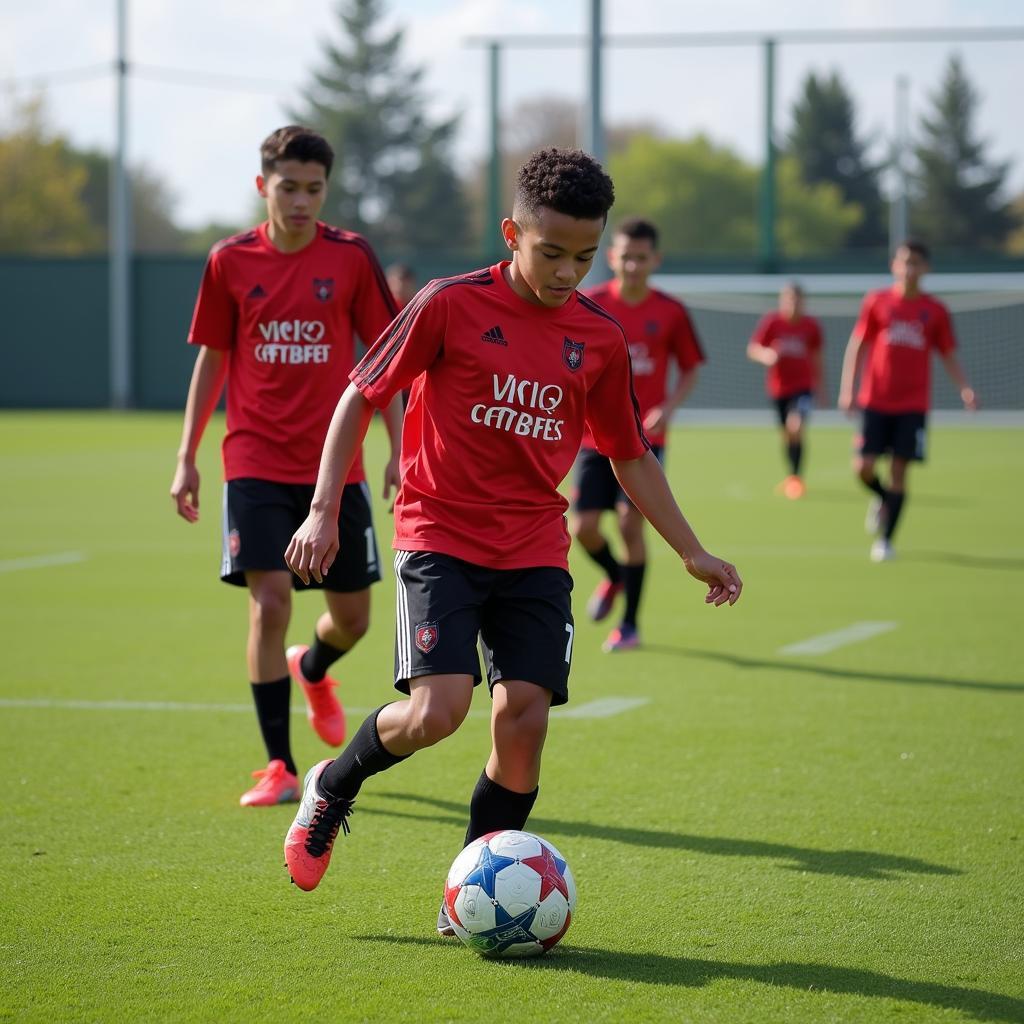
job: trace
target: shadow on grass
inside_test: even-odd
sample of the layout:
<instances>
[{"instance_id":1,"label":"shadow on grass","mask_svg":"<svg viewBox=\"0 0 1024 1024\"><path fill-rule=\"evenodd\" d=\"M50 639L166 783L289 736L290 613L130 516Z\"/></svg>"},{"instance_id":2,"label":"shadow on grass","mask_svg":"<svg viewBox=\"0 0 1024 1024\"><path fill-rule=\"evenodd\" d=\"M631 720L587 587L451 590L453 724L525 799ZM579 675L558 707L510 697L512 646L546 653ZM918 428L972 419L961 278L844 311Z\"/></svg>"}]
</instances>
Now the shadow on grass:
<instances>
[{"instance_id":1,"label":"shadow on grass","mask_svg":"<svg viewBox=\"0 0 1024 1024\"><path fill-rule=\"evenodd\" d=\"M608 840L629 845L688 851L708 855L761 858L784 862L779 865L786 870L879 880L894 880L902 873L952 876L963 874L960 870L910 857L860 850L827 851L761 841L696 835L665 831L530 816L530 829L543 834ZM468 809L464 804L416 794L377 792L374 797L424 804L453 815L451 822L464 826ZM422 819L423 815L375 807L361 806L358 813Z\"/></svg>"},{"instance_id":2,"label":"shadow on grass","mask_svg":"<svg viewBox=\"0 0 1024 1024\"><path fill-rule=\"evenodd\" d=\"M690 988L699 988L720 979L755 982L773 987L862 997L890 999L961 1012L981 1021L1018 1022L1024 1019L1024 1000L981 990L899 978L868 970L822 964L785 962L754 964L676 957L650 953L630 953L564 945L549 955L533 959L499 961L507 969L585 974L597 978ZM436 947L443 940L399 935L354 935L357 941Z\"/></svg>"},{"instance_id":3,"label":"shadow on grass","mask_svg":"<svg viewBox=\"0 0 1024 1024\"><path fill-rule=\"evenodd\" d=\"M1020 558L973 554L968 552L922 551L899 552L902 560L908 561L938 562L966 568L1018 572L1024 571L1024 559Z\"/></svg>"},{"instance_id":4,"label":"shadow on grass","mask_svg":"<svg viewBox=\"0 0 1024 1024\"><path fill-rule=\"evenodd\" d=\"M865 506L872 496L868 491L853 487L849 489L817 488L811 484L808 489L806 500L810 503L821 501ZM968 498L950 495L921 495L914 493L910 499L914 506L945 508L962 508L971 506L974 502Z\"/></svg>"},{"instance_id":5,"label":"shadow on grass","mask_svg":"<svg viewBox=\"0 0 1024 1024\"><path fill-rule=\"evenodd\" d=\"M794 660L776 660L751 658L726 652L644 643L642 650L652 653L699 658L725 663L741 669L781 671L823 676L834 678L886 683L901 683L1003 693L1024 693L1024 683L1004 683L981 680L967 680L933 675L901 673L883 673L823 666Z\"/></svg>"}]
</instances>

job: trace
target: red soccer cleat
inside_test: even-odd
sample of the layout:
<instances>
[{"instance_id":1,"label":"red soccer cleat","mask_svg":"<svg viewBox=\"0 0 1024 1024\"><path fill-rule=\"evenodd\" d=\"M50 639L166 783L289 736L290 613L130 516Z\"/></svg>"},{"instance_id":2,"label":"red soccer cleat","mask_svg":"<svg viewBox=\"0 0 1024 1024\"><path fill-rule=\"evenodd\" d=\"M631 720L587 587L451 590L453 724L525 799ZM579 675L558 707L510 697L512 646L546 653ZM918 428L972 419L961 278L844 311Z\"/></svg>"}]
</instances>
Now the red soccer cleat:
<instances>
[{"instance_id":1,"label":"red soccer cleat","mask_svg":"<svg viewBox=\"0 0 1024 1024\"><path fill-rule=\"evenodd\" d=\"M309 682L302 672L301 661L309 645L293 645L286 650L288 668L291 675L301 686L305 699L307 710L307 717L319 737L326 743L333 746L341 746L344 741L346 732L346 723L344 711L333 691L339 684L329 676L318 682Z\"/></svg>"},{"instance_id":2,"label":"red soccer cleat","mask_svg":"<svg viewBox=\"0 0 1024 1024\"><path fill-rule=\"evenodd\" d=\"M329 865L334 841L340 828L349 833L347 818L352 811L353 801L343 799L329 800L318 794L316 784L325 767L333 762L327 758L311 768L305 776L299 810L285 838L284 849L286 865L292 880L301 890L311 891L318 885Z\"/></svg>"},{"instance_id":3,"label":"red soccer cleat","mask_svg":"<svg viewBox=\"0 0 1024 1024\"><path fill-rule=\"evenodd\" d=\"M606 618L611 611L616 598L624 590L623 582L613 583L606 578L596 587L587 604L587 611L590 618L595 622L599 622Z\"/></svg>"},{"instance_id":4,"label":"red soccer cleat","mask_svg":"<svg viewBox=\"0 0 1024 1024\"><path fill-rule=\"evenodd\" d=\"M640 646L640 641L637 629L632 626L624 624L612 631L601 647L607 653L619 652L634 649Z\"/></svg>"},{"instance_id":5,"label":"red soccer cleat","mask_svg":"<svg viewBox=\"0 0 1024 1024\"><path fill-rule=\"evenodd\" d=\"M299 783L296 775L288 771L283 760L275 759L270 761L264 770L253 771L252 776L261 780L241 796L240 801L241 806L271 806L283 803L298 801L300 792Z\"/></svg>"}]
</instances>

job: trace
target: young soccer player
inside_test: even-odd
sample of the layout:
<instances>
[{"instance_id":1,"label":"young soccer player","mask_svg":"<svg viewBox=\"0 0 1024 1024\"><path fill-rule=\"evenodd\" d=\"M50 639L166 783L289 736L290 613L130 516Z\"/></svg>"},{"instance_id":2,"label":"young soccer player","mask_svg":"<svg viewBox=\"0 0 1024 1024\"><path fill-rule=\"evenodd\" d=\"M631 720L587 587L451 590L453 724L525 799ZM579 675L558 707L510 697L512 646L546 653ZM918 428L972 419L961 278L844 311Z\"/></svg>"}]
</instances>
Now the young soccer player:
<instances>
[{"instance_id":1,"label":"young soccer player","mask_svg":"<svg viewBox=\"0 0 1024 1024\"><path fill-rule=\"evenodd\" d=\"M394 306L379 263L362 236L318 222L334 155L322 136L293 125L271 134L261 146L262 170L255 183L268 208L266 223L214 245L207 261L187 341L199 348L186 405L178 462L171 489L179 515L191 523L199 518L199 478L195 458L205 428L227 382L227 432L223 443L224 489L222 580L249 589L248 669L257 716L270 763L255 775L260 781L240 797L242 806L264 806L298 799L300 788L290 745L290 689L293 676L302 687L311 724L324 742L339 746L345 737L345 718L326 670L364 635L369 623L369 586L381 578L362 458L354 451L337 516L345 548L329 578L314 583L325 592L327 611L317 621L311 645L283 646L291 612L292 577L282 557L288 540L308 510L329 418L354 364L354 331L371 343L393 318ZM395 453L399 444L401 413L399 406L384 406ZM397 456L386 469L386 489L397 482Z\"/></svg>"},{"instance_id":2,"label":"young soccer player","mask_svg":"<svg viewBox=\"0 0 1024 1024\"><path fill-rule=\"evenodd\" d=\"M976 397L955 354L955 341L950 315L944 304L921 290L921 280L929 266L929 250L920 242L906 241L897 248L891 264L894 286L866 295L844 357L838 405L847 412L853 409L856 377L861 374L857 402L863 411L863 424L854 469L861 481L874 495L866 526L878 535L870 551L871 560L879 562L894 558L892 540L905 502L909 463L925 459L926 419L930 401L930 355L937 351L967 410L976 410ZM887 454L891 456L889 484L884 487L876 474L876 459Z\"/></svg>"},{"instance_id":3,"label":"young soccer player","mask_svg":"<svg viewBox=\"0 0 1024 1024\"><path fill-rule=\"evenodd\" d=\"M616 318L625 333L632 364L633 382L643 427L657 459L662 462L666 437L673 412L692 391L704 355L684 304L649 285L649 277L660 264L657 228L649 221L630 217L615 228L607 257L615 279L588 290L587 294ZM590 430L585 429L581 450L576 462L571 533L606 575L589 600L587 610L594 622L607 618L619 593L624 594L624 610L619 624L602 645L605 652L624 651L640 645L637 621L647 562L643 516L621 488L608 457L601 453ZM622 564L615 558L599 526L603 512L614 510L625 555ZM667 391L670 361L678 366L678 377L672 392Z\"/></svg>"},{"instance_id":4,"label":"young soccer player","mask_svg":"<svg viewBox=\"0 0 1024 1024\"><path fill-rule=\"evenodd\" d=\"M512 260L462 276L432 282L409 305L357 366L329 429L310 515L292 539L285 558L301 579L321 579L339 552L336 516L341 485L373 410L388 405L403 386L413 385L402 441L402 482L395 508L397 599L395 687L408 697L373 711L338 758L317 764L306 776L299 812L285 839L286 864L293 880L304 890L314 889L327 869L338 828L344 828L363 782L452 734L467 716L475 684L482 680L476 641L481 640L492 699L492 750L471 798L466 842L495 829L524 827L537 796L541 757L550 706L566 703L573 638L564 500L557 489L577 453L586 419L631 499L680 555L687 570L707 585L707 604L736 603L743 585L734 566L705 552L680 512L642 428L631 387L628 348L621 328L600 306L575 290L592 263L613 197L612 183L595 160L577 150L546 149L534 154L518 173L512 216L500 226Z\"/></svg>"},{"instance_id":5,"label":"young soccer player","mask_svg":"<svg viewBox=\"0 0 1024 1024\"><path fill-rule=\"evenodd\" d=\"M386 272L386 279L397 307L401 311L412 299L417 291L416 277L414 272L408 264L397 262L388 266Z\"/></svg>"},{"instance_id":6,"label":"young soccer player","mask_svg":"<svg viewBox=\"0 0 1024 1024\"><path fill-rule=\"evenodd\" d=\"M823 337L819 321L805 313L803 288L795 282L786 285L780 292L777 311L766 314L759 323L747 347L747 354L750 359L766 367L766 388L775 405L783 435L790 472L777 490L793 501L806 493L801 471L804 452L804 429L815 399L821 402L823 393L822 353Z\"/></svg>"}]
</instances>

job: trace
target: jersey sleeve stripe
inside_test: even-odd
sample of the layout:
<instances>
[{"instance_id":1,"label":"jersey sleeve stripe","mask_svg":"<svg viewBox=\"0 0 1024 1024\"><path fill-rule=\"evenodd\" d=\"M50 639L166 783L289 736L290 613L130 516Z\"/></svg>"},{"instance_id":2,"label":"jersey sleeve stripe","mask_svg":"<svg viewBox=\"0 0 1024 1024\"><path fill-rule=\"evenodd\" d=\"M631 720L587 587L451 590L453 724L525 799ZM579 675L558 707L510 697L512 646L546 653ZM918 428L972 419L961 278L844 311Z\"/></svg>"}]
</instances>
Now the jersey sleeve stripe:
<instances>
[{"instance_id":1,"label":"jersey sleeve stripe","mask_svg":"<svg viewBox=\"0 0 1024 1024\"><path fill-rule=\"evenodd\" d=\"M439 280L428 285L416 295L393 322L387 331L366 355L356 368L354 379L360 384L372 385L384 372L404 343L417 314L428 305L430 301L447 288L456 285L469 285L486 286L494 284L489 269L469 275Z\"/></svg>"},{"instance_id":2,"label":"jersey sleeve stripe","mask_svg":"<svg viewBox=\"0 0 1024 1024\"><path fill-rule=\"evenodd\" d=\"M615 325L621 337L623 345L626 349L629 369L629 381L630 395L633 407L635 422L639 436L646 450L650 450L651 445L644 431L640 407L634 388L632 362L628 357L628 345L624 330L616 319L598 304L582 293L578 293L578 300L584 308L606 319Z\"/></svg>"}]
</instances>

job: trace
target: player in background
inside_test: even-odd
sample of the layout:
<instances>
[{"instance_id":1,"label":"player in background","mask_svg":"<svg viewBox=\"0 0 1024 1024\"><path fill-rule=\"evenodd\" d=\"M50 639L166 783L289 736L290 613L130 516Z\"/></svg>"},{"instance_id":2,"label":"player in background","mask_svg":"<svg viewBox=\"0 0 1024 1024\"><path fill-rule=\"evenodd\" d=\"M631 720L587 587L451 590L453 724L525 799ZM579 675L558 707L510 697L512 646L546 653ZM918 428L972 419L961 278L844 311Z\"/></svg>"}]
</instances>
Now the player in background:
<instances>
[{"instance_id":1,"label":"player in background","mask_svg":"<svg viewBox=\"0 0 1024 1024\"><path fill-rule=\"evenodd\" d=\"M397 599L395 685L406 697L372 712L337 760L318 763L306 776L301 805L284 843L290 877L304 890L314 889L327 869L338 828L345 828L363 782L454 733L469 712L474 687L482 678L476 643L481 640L492 699L492 749L471 798L466 843L493 830L524 828L538 794L541 758L551 705L566 703L573 639L565 500L557 489L575 460L586 420L628 494L678 554L688 572L707 585L707 604L735 603L742 589L735 567L705 552L678 507L642 429L632 393L628 349L622 329L598 304L575 290L591 266L613 198L612 182L594 160L580 151L549 149L535 153L518 172L512 216L500 224L512 261L427 285L357 366L329 429L310 515L287 547L287 562L302 579L320 579L340 551L335 519L342 484L374 408L386 407L405 385L412 388L402 441L402 481L395 507ZM437 929L448 932L448 920L441 913Z\"/></svg>"},{"instance_id":2,"label":"player in background","mask_svg":"<svg viewBox=\"0 0 1024 1024\"><path fill-rule=\"evenodd\" d=\"M747 347L748 358L766 367L766 388L775 405L782 430L790 473L778 487L778 492L793 500L801 498L806 490L801 474L804 451L804 429L815 400L823 404L824 387L822 365L823 337L819 321L805 313L803 288L795 282L786 285L779 294L778 308L761 319Z\"/></svg>"},{"instance_id":3,"label":"player in background","mask_svg":"<svg viewBox=\"0 0 1024 1024\"><path fill-rule=\"evenodd\" d=\"M663 462L665 440L673 413L692 391L704 355L684 304L649 285L649 277L660 264L657 229L650 221L630 217L616 226L607 255L614 279L589 289L587 293L618 321L626 335L632 364L633 384L644 428L656 458ZM594 622L607 618L618 595L624 594L624 609L619 625L611 631L602 648L607 652L627 650L639 646L638 615L647 563L643 516L627 496L617 480L610 460L599 451L592 433L586 429L575 469L570 532L605 574L586 606ZM604 511L614 511L625 557L618 562L599 526ZM668 391L669 369L673 361L679 372L672 392Z\"/></svg>"},{"instance_id":4,"label":"player in background","mask_svg":"<svg viewBox=\"0 0 1024 1024\"><path fill-rule=\"evenodd\" d=\"M255 228L217 243L209 253L187 341L198 349L185 410L181 442L171 492L179 514L188 522L198 521L200 480L195 458L205 428L227 383L227 431L222 447L224 479L222 580L249 589L248 671L256 712L269 762L240 801L243 806L262 806L298 799L300 788L290 742L290 693L292 676L301 684L311 724L324 742L337 746L344 741L345 719L326 669L356 643L369 627L369 586L380 579L377 549L361 456L357 451L344 485L338 520L346 549L327 580L314 583L324 591L327 610L317 620L311 644L284 648L294 582L282 556L290 536L306 515L331 414L354 363L354 332L372 343L396 312L380 266L364 238L318 221L334 155L321 135L293 125L274 132L263 142L257 188L267 205L267 220ZM395 405L385 411L394 454L385 473L385 491L396 485L401 409Z\"/></svg>"},{"instance_id":5,"label":"player in background","mask_svg":"<svg viewBox=\"0 0 1024 1024\"><path fill-rule=\"evenodd\" d=\"M965 409L976 410L977 399L955 354L955 339L949 312L944 304L921 290L921 280L929 268L929 250L918 241L906 241L898 247L890 264L894 282L890 288L867 294L845 352L838 404L843 411L853 411L856 379L860 373L860 385L856 400L864 417L853 467L859 479L875 496L869 509L866 527L877 536L870 551L871 560L878 562L894 558L892 539L905 504L909 463L925 459L926 420L930 402L930 356L936 351L957 388ZM876 471L876 459L887 454L891 457L889 485L882 485Z\"/></svg>"},{"instance_id":6,"label":"player in background","mask_svg":"<svg viewBox=\"0 0 1024 1024\"><path fill-rule=\"evenodd\" d=\"M408 264L397 262L389 265L386 270L386 279L396 305L399 310L403 309L412 299L418 290L414 271Z\"/></svg>"}]
</instances>

